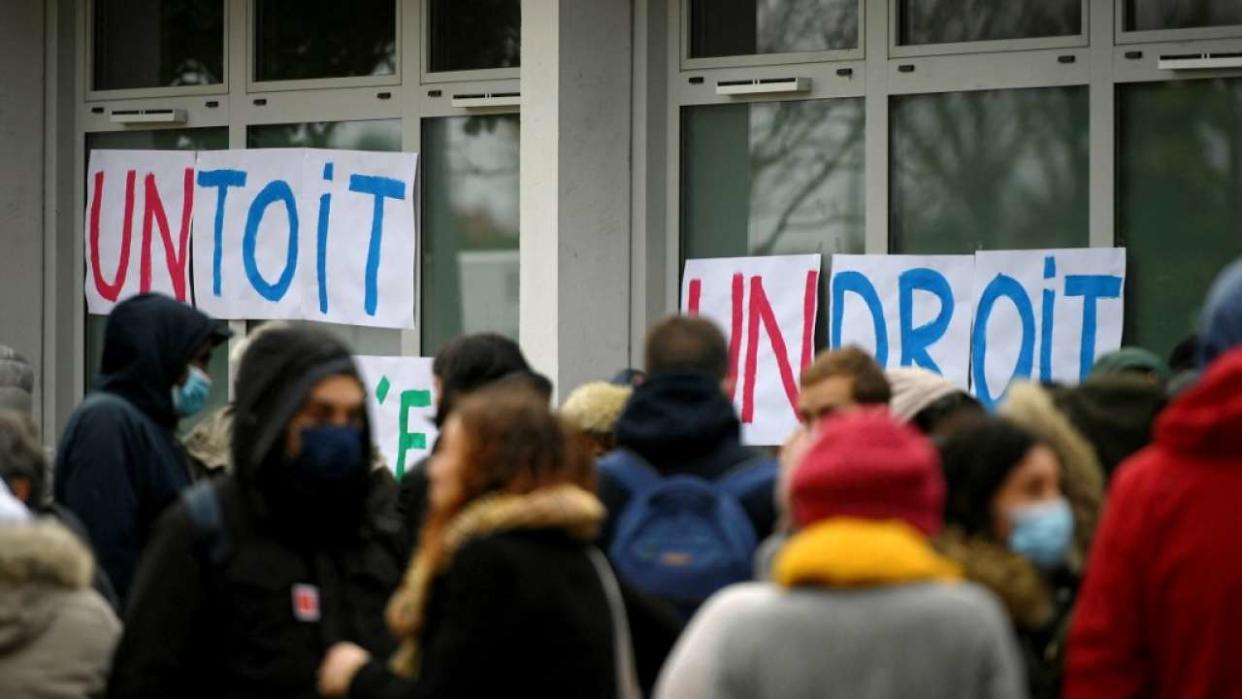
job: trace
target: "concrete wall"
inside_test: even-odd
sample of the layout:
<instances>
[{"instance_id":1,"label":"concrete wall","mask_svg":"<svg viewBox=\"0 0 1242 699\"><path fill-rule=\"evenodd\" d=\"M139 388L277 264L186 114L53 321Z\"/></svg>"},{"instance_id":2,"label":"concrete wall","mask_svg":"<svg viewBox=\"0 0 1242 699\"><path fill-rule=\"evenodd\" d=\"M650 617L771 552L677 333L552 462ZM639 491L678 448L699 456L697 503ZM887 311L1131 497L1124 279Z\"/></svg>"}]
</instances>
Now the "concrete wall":
<instances>
[{"instance_id":1,"label":"concrete wall","mask_svg":"<svg viewBox=\"0 0 1242 699\"><path fill-rule=\"evenodd\" d=\"M11 346L26 355L41 369L43 353L43 309L42 305L44 260L43 223L44 199L44 31L45 9L43 0L0 1L0 281L0 343ZM40 388L37 384L35 414L41 414Z\"/></svg>"}]
</instances>

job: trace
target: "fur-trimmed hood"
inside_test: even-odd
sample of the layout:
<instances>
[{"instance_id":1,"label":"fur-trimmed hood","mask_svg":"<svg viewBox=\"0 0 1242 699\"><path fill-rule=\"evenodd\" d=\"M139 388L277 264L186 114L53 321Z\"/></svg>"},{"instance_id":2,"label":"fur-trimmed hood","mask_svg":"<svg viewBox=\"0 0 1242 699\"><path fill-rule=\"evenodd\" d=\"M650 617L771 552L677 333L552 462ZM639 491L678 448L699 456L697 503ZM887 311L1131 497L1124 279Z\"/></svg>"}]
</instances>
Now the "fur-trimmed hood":
<instances>
[{"instance_id":1,"label":"fur-trimmed hood","mask_svg":"<svg viewBox=\"0 0 1242 699\"><path fill-rule=\"evenodd\" d=\"M1016 626L1029 629L1039 629L1054 619L1055 607L1051 590L1037 569L1027 560L1004 546L981 537L969 537L956 527L949 527L938 537L937 546L944 556L962 568L966 578L989 589L1003 604Z\"/></svg>"},{"instance_id":2,"label":"fur-trimmed hood","mask_svg":"<svg viewBox=\"0 0 1242 699\"><path fill-rule=\"evenodd\" d=\"M1102 505L1104 484L1103 472L1093 447L1057 408L1048 392L1034 383L1021 383L1011 386L1006 400L999 410L1000 415L1011 420L1050 446L1057 455L1062 467L1062 488L1073 512L1075 528L1075 547L1069 561L1071 569L1078 571L1085 564Z\"/></svg>"},{"instance_id":3,"label":"fur-trimmed hood","mask_svg":"<svg viewBox=\"0 0 1242 699\"><path fill-rule=\"evenodd\" d=\"M476 499L455 515L445 528L440 546L421 546L387 608L387 618L390 629L403 640L391 663L392 668L399 676L414 677L418 674L421 640L432 584L436 577L449 568L457 551L470 541L487 536L515 530L556 529L577 540L590 541L596 538L605 513L604 507L595 495L575 486L566 484L544 488L525 494L490 494Z\"/></svg>"},{"instance_id":4,"label":"fur-trimmed hood","mask_svg":"<svg viewBox=\"0 0 1242 699\"><path fill-rule=\"evenodd\" d=\"M24 645L44 632L58 613L59 593L86 589L89 585L93 569L92 557L86 547L67 529L51 521L41 521L30 524L14 524L0 525L0 656L13 648Z\"/></svg>"}]
</instances>

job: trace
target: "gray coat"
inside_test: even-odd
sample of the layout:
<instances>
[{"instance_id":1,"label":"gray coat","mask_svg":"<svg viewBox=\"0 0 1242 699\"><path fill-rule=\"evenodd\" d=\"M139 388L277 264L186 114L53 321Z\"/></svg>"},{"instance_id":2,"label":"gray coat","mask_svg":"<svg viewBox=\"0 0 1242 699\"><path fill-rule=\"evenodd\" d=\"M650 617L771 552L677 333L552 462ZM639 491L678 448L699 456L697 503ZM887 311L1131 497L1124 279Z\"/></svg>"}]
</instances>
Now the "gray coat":
<instances>
[{"instance_id":1,"label":"gray coat","mask_svg":"<svg viewBox=\"0 0 1242 699\"><path fill-rule=\"evenodd\" d=\"M746 583L727 588L710 599L691 623L664 668L655 695L660 698L779 699L881 699L918 696L922 699L1017 698L1026 695L1021 659L1004 613L989 593L970 583L925 583L866 588L783 587L768 583Z\"/></svg>"}]
</instances>

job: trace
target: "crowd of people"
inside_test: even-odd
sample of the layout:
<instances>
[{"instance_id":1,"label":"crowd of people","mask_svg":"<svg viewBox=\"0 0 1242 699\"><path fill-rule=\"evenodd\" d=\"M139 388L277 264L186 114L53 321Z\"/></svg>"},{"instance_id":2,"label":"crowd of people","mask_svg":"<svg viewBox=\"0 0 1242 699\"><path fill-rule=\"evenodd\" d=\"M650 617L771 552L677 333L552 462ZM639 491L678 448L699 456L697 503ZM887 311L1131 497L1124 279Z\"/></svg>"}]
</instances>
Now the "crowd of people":
<instances>
[{"instance_id":1,"label":"crowd of people","mask_svg":"<svg viewBox=\"0 0 1242 699\"><path fill-rule=\"evenodd\" d=\"M100 376L51 449L44 447L31 413L34 367L15 351L0 349L0 697L47 697L640 697L1242 697L1242 417L1242 266L1234 264L1212 286L1198 335L1178 347L1170 361L1135 347L1105 355L1079 386L1015 383L993 414L958 386L920 367L884 370L858 347L824 351L802 372L797 403L801 424L778 450L743 445L726 338L706 319L671 316L647 333L643 368L577 387L553 410L551 382L532 369L515 342L490 333L460 337L438 351L433 366L439 441L398 483L373 444L363 382L346 343L312 325L269 324L234 346L231 391L212 385L206 366L230 336L226 325L161 295L143 294L119 304L108 318ZM230 404L202 417L211 391L228 391Z\"/></svg>"}]
</instances>

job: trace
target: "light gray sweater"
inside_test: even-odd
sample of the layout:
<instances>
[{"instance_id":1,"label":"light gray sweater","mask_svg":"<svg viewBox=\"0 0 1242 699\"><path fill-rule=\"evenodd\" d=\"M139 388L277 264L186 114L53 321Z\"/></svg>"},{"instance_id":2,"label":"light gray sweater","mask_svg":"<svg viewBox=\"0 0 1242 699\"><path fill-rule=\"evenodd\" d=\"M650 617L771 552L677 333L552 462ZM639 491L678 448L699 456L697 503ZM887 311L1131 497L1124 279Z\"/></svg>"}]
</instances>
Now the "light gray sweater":
<instances>
[{"instance_id":1,"label":"light gray sweater","mask_svg":"<svg viewBox=\"0 0 1242 699\"><path fill-rule=\"evenodd\" d=\"M917 697L921 699L1022 698L1026 693L1020 654L1005 615L989 593L970 583L925 583L854 589L815 587L788 589L769 583L746 583L727 588L706 602L675 648L657 684L656 697L663 699L765 699L833 698L870 699Z\"/></svg>"}]
</instances>

